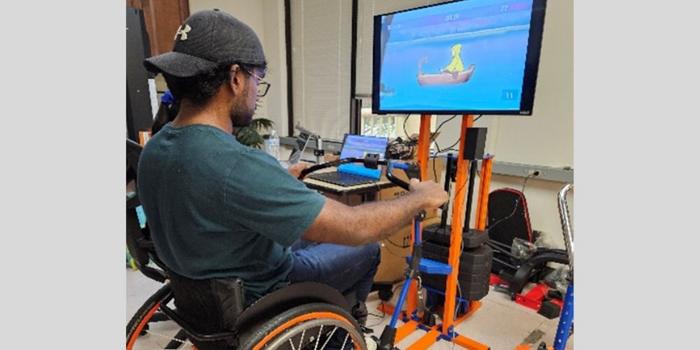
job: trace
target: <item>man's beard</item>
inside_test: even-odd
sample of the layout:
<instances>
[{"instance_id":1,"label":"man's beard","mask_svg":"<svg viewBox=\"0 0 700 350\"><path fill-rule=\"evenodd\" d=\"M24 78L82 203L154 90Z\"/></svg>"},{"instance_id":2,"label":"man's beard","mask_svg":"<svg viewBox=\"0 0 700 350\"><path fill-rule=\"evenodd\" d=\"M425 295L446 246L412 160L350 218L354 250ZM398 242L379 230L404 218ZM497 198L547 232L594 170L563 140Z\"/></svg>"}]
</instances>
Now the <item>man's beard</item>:
<instances>
[{"instance_id":1,"label":"man's beard","mask_svg":"<svg viewBox=\"0 0 700 350\"><path fill-rule=\"evenodd\" d=\"M235 128L245 127L250 125L254 114L254 109L252 110L247 109L232 108L230 112L230 118L232 122L232 126Z\"/></svg>"},{"instance_id":2,"label":"man's beard","mask_svg":"<svg viewBox=\"0 0 700 350\"><path fill-rule=\"evenodd\" d=\"M241 97L238 101L240 103L233 103L229 113L230 113L230 118L232 122L232 126L235 128L245 127L251 124L254 113L255 113L256 105L251 108L247 105L249 90L250 89L246 89Z\"/></svg>"}]
</instances>

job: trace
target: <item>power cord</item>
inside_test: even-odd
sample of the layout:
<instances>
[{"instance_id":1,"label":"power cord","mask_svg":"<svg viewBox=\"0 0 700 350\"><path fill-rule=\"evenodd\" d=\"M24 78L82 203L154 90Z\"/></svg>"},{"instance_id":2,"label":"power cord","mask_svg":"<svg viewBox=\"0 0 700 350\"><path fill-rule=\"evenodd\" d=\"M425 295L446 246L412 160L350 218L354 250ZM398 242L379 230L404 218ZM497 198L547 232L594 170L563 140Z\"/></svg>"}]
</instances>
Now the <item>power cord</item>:
<instances>
[{"instance_id":1,"label":"power cord","mask_svg":"<svg viewBox=\"0 0 700 350\"><path fill-rule=\"evenodd\" d=\"M441 150L444 151L456 151L458 150L453 148L461 141L461 139L460 137L457 141L445 149Z\"/></svg>"},{"instance_id":2,"label":"power cord","mask_svg":"<svg viewBox=\"0 0 700 350\"><path fill-rule=\"evenodd\" d=\"M453 115L453 116L444 121L440 123L433 134L433 139L436 138L439 131L446 123L452 120L457 117L457 115Z\"/></svg>"},{"instance_id":3,"label":"power cord","mask_svg":"<svg viewBox=\"0 0 700 350\"><path fill-rule=\"evenodd\" d=\"M523 182L522 189L521 187L521 191L524 195L524 192L527 182L531 176L529 173L525 178Z\"/></svg>"},{"instance_id":4,"label":"power cord","mask_svg":"<svg viewBox=\"0 0 700 350\"><path fill-rule=\"evenodd\" d=\"M527 182L529 179L530 178L539 176L539 171L535 170L536 171L530 171L526 177L525 178L522 186L521 191L524 195L524 192Z\"/></svg>"},{"instance_id":5,"label":"power cord","mask_svg":"<svg viewBox=\"0 0 700 350\"><path fill-rule=\"evenodd\" d=\"M369 325L369 324L364 327L371 328L375 327L382 323L386 316L386 314L383 310L385 309L382 307L382 315L374 314L370 312L368 312L368 316L371 316L379 319L376 323ZM381 303L383 306L383 301Z\"/></svg>"},{"instance_id":6,"label":"power cord","mask_svg":"<svg viewBox=\"0 0 700 350\"><path fill-rule=\"evenodd\" d=\"M437 175L436 168L436 162L438 158L437 153L431 158L433 158L433 162L432 166L434 177L435 178L433 178L435 182L439 182ZM437 142L435 142L437 147L438 147L439 150L439 146L437 144Z\"/></svg>"},{"instance_id":7,"label":"power cord","mask_svg":"<svg viewBox=\"0 0 700 350\"><path fill-rule=\"evenodd\" d=\"M489 229L492 229L499 224L504 221L514 216L517 210L519 203L519 199L515 199L515 204L511 213L507 216L498 220L489 226Z\"/></svg>"},{"instance_id":8,"label":"power cord","mask_svg":"<svg viewBox=\"0 0 700 350\"><path fill-rule=\"evenodd\" d=\"M392 245L398 248L404 249L410 247L410 245L400 245L394 242L390 239L388 238L383 239L388 242Z\"/></svg>"},{"instance_id":9,"label":"power cord","mask_svg":"<svg viewBox=\"0 0 700 350\"><path fill-rule=\"evenodd\" d=\"M408 120L411 115L412 114L407 114L404 119L403 126L403 130L406 137L410 140L411 138L407 133L406 128L406 124Z\"/></svg>"},{"instance_id":10,"label":"power cord","mask_svg":"<svg viewBox=\"0 0 700 350\"><path fill-rule=\"evenodd\" d=\"M457 150L453 148L461 141L461 138L457 138L459 139L454 143L445 149L440 151L438 147L438 152L451 150L453 151L457 151ZM475 122L480 119L483 115L483 114L475 118L474 121Z\"/></svg>"}]
</instances>

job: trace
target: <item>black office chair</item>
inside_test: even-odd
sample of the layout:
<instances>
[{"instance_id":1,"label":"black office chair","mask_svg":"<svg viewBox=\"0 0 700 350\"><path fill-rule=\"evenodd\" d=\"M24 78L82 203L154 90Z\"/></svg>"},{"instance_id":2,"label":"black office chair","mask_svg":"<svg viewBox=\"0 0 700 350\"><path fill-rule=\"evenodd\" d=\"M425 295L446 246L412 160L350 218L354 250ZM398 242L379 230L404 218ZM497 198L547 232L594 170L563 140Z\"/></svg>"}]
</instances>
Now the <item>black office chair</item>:
<instances>
[{"instance_id":1,"label":"black office chair","mask_svg":"<svg viewBox=\"0 0 700 350\"><path fill-rule=\"evenodd\" d=\"M493 248L492 272L498 275L508 283L508 290L512 297L521 292L527 283L540 281L550 270L546 265L551 262L562 264L569 264L568 256L566 251L562 249L544 248L538 248L534 254L526 260L512 253L513 241L517 238L533 244L537 238L536 232L531 229L529 214L525 197L522 192L511 188L502 188L489 193L488 214L489 245Z\"/></svg>"},{"instance_id":2,"label":"black office chair","mask_svg":"<svg viewBox=\"0 0 700 350\"><path fill-rule=\"evenodd\" d=\"M136 209L140 204L136 192L127 195L127 246L139 270L148 277L164 284L139 309L127 324L126 348L131 350L139 340L147 334L148 324L155 321L172 320L181 328L170 340L165 349L178 348L190 341L200 350L219 349L323 349L330 345L344 349L349 346L358 350L367 349L360 326L350 313L350 305L341 293L329 286L313 282L292 284L266 295L247 307L243 306L242 290L232 289L232 296L223 308L211 299L199 301L208 316L205 321L184 317L185 312L171 308L168 304L175 298L175 304L188 297L188 288L199 288L210 282L191 280L171 273L157 256L147 225L143 226L139 223ZM141 146L127 139L127 181L136 181L136 172ZM240 280L230 280L232 285L240 285Z\"/></svg>"}]
</instances>

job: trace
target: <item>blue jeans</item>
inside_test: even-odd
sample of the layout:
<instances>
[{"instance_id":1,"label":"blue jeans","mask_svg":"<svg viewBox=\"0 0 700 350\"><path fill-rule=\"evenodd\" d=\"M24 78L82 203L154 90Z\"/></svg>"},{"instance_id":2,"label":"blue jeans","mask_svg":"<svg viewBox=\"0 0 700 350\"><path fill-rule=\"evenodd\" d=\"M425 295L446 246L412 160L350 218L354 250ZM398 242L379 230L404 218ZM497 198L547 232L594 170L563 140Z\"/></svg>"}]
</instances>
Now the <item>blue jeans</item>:
<instances>
[{"instance_id":1,"label":"blue jeans","mask_svg":"<svg viewBox=\"0 0 700 350\"><path fill-rule=\"evenodd\" d=\"M372 286L374 276L380 261L380 251L378 243L373 243L362 246L355 247L325 243L312 242L301 239L295 242L291 247L294 262L292 270L288 276L291 283L309 281L324 283L336 289L347 297L349 296L358 302L365 302Z\"/></svg>"}]
</instances>

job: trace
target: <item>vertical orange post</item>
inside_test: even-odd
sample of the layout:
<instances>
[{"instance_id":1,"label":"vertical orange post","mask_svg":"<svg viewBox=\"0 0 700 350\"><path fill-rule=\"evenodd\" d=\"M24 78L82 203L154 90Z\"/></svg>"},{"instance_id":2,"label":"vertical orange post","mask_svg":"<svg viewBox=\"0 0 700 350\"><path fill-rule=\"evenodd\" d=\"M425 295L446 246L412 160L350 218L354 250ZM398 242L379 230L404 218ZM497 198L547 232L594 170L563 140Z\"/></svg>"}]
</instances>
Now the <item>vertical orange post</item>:
<instances>
[{"instance_id":1,"label":"vertical orange post","mask_svg":"<svg viewBox=\"0 0 700 350\"><path fill-rule=\"evenodd\" d=\"M493 156L490 155L482 160L481 177L479 195L479 200L477 209L476 228L479 230L485 230L487 222L488 201L491 177L492 172Z\"/></svg>"},{"instance_id":2,"label":"vertical orange post","mask_svg":"<svg viewBox=\"0 0 700 350\"><path fill-rule=\"evenodd\" d=\"M461 253L463 221L463 207L467 189L467 171L468 163L462 156L466 141L466 128L472 127L474 119L473 115L463 115L460 133L460 142L457 160L456 177L455 182L456 190L453 201L452 210L451 235L448 263L452 269L451 273L447 276L442 333L448 335L449 328L454 324L455 308L455 299L457 295L457 283Z\"/></svg>"},{"instance_id":3,"label":"vertical orange post","mask_svg":"<svg viewBox=\"0 0 700 350\"><path fill-rule=\"evenodd\" d=\"M422 180L428 179L428 165L430 149L431 137L431 132L430 127L431 117L430 113L421 115L419 136L417 148L417 160L419 164L420 168L420 175Z\"/></svg>"},{"instance_id":4,"label":"vertical orange post","mask_svg":"<svg viewBox=\"0 0 700 350\"><path fill-rule=\"evenodd\" d=\"M417 148L417 159L420 170L420 175L421 179L428 179L428 164L431 140L430 136L431 136L430 124L432 115L428 114L421 114L418 143ZM417 284L412 280L408 293L406 301L406 314L411 315L416 310L417 304ZM410 242L412 246L414 242L414 237L412 233Z\"/></svg>"}]
</instances>

